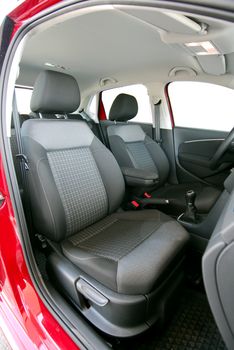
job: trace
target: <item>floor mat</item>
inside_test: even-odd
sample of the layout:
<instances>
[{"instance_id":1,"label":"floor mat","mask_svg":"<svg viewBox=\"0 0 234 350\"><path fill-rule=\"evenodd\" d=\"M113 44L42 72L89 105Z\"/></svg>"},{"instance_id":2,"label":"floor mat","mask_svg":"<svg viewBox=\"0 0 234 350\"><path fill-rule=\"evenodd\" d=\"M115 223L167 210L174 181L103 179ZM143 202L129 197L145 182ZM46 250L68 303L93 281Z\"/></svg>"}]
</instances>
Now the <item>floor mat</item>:
<instances>
[{"instance_id":1,"label":"floor mat","mask_svg":"<svg viewBox=\"0 0 234 350\"><path fill-rule=\"evenodd\" d=\"M189 289L190 290L185 290L178 300L178 307L171 319L168 323L163 332L159 334L155 327L141 336L130 340L121 341L113 348L120 350L130 349L139 350L227 350L222 340L210 310L205 294Z\"/></svg>"}]
</instances>

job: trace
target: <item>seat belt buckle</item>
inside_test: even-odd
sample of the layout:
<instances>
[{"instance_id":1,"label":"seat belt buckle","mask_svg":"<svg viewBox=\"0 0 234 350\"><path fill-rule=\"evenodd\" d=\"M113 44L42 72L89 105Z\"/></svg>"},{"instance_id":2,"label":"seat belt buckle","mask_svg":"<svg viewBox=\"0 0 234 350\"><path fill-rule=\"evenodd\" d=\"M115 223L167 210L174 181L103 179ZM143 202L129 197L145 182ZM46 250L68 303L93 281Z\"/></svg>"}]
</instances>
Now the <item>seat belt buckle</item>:
<instances>
[{"instance_id":1,"label":"seat belt buckle","mask_svg":"<svg viewBox=\"0 0 234 350\"><path fill-rule=\"evenodd\" d=\"M140 207L140 205L136 200L132 200L130 203L132 208L137 209L141 208Z\"/></svg>"},{"instance_id":2,"label":"seat belt buckle","mask_svg":"<svg viewBox=\"0 0 234 350\"><path fill-rule=\"evenodd\" d=\"M152 195L147 192L144 192L143 196L145 197L143 198L152 198Z\"/></svg>"},{"instance_id":3,"label":"seat belt buckle","mask_svg":"<svg viewBox=\"0 0 234 350\"><path fill-rule=\"evenodd\" d=\"M42 249L48 248L47 247L47 240L44 236L40 234L37 234L35 235L36 237L39 241Z\"/></svg>"},{"instance_id":4,"label":"seat belt buckle","mask_svg":"<svg viewBox=\"0 0 234 350\"><path fill-rule=\"evenodd\" d=\"M25 170L29 170L29 163L27 157L23 154L18 154L17 153L16 158L20 159L20 161L24 163Z\"/></svg>"}]
</instances>

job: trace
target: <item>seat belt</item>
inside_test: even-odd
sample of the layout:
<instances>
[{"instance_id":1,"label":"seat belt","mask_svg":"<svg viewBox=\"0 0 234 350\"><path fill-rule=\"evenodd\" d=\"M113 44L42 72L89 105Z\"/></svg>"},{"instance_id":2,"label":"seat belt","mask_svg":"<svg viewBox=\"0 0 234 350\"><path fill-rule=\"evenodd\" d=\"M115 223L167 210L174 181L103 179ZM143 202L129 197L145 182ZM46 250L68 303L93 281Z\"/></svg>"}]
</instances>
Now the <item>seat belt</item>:
<instances>
[{"instance_id":1,"label":"seat belt","mask_svg":"<svg viewBox=\"0 0 234 350\"><path fill-rule=\"evenodd\" d=\"M26 184L26 175L25 171L30 169L29 168L27 157L23 154L23 150L21 137L20 130L20 123L19 119L20 119L17 106L16 95L14 90L13 99L13 118L15 131L17 144L19 153L15 156L20 160L21 176L22 175L23 186L27 185Z\"/></svg>"},{"instance_id":2,"label":"seat belt","mask_svg":"<svg viewBox=\"0 0 234 350\"><path fill-rule=\"evenodd\" d=\"M31 209L28 201L28 197L27 190L28 192L27 176L26 172L29 171L29 165L27 157L24 155L23 151L21 135L20 119L17 104L15 91L14 90L13 99L12 111L15 130L16 138L19 154L16 155L20 162L20 166L22 178L22 182L24 194L23 199L23 205L26 219L29 230L29 232L33 232L32 218Z\"/></svg>"},{"instance_id":3,"label":"seat belt","mask_svg":"<svg viewBox=\"0 0 234 350\"><path fill-rule=\"evenodd\" d=\"M94 123L92 122L94 122L92 118L83 110L82 109L79 113L82 117L82 118L88 122Z\"/></svg>"},{"instance_id":4,"label":"seat belt","mask_svg":"<svg viewBox=\"0 0 234 350\"><path fill-rule=\"evenodd\" d=\"M155 125L155 141L160 145L162 142L161 136L160 123L160 112L161 100L160 100L156 103L154 103L154 109Z\"/></svg>"},{"instance_id":5,"label":"seat belt","mask_svg":"<svg viewBox=\"0 0 234 350\"><path fill-rule=\"evenodd\" d=\"M86 121L91 123L96 126L97 126L99 134L100 134L100 137L103 144L108 148L110 148L105 139L103 131L101 126L100 123L96 123L84 110L80 111L79 113Z\"/></svg>"}]
</instances>

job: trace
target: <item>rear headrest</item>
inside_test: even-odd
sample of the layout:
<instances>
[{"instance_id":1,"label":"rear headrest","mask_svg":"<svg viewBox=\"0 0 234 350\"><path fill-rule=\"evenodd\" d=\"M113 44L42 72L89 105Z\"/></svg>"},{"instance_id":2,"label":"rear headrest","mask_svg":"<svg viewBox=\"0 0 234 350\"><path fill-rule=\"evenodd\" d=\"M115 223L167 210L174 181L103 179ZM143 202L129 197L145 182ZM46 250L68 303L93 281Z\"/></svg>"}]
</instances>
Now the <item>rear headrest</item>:
<instances>
[{"instance_id":1,"label":"rear headrest","mask_svg":"<svg viewBox=\"0 0 234 350\"><path fill-rule=\"evenodd\" d=\"M138 111L138 104L136 99L134 96L122 93L117 96L114 101L111 107L109 114L109 120L116 121L127 121L133 118L137 115Z\"/></svg>"},{"instance_id":2,"label":"rear headrest","mask_svg":"<svg viewBox=\"0 0 234 350\"><path fill-rule=\"evenodd\" d=\"M66 74L47 70L40 73L36 80L31 100L31 109L33 112L46 113L69 113L73 112L78 109L80 102L80 93L78 85L75 79L71 76Z\"/></svg>"}]
</instances>

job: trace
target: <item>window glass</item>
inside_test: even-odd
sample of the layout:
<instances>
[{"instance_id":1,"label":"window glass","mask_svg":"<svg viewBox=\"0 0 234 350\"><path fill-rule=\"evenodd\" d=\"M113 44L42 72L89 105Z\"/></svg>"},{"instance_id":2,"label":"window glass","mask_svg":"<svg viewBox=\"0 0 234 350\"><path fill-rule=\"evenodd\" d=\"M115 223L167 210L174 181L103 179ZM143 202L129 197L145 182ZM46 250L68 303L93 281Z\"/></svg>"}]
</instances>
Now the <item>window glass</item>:
<instances>
[{"instance_id":1,"label":"window glass","mask_svg":"<svg viewBox=\"0 0 234 350\"><path fill-rule=\"evenodd\" d=\"M136 116L128 122L152 123L152 113L147 88L143 85L132 85L130 86L129 86L103 91L102 96L102 98L107 118L109 118L109 112L111 107L114 100L119 94L124 93L132 95L137 99L138 105L138 112Z\"/></svg>"},{"instance_id":2,"label":"window glass","mask_svg":"<svg viewBox=\"0 0 234 350\"><path fill-rule=\"evenodd\" d=\"M207 83L197 82L174 82L169 85L168 90L174 117L175 125L181 127L195 128L224 131L230 131L234 125L234 107L233 103L234 99L234 90L221 86Z\"/></svg>"},{"instance_id":3,"label":"window glass","mask_svg":"<svg viewBox=\"0 0 234 350\"><path fill-rule=\"evenodd\" d=\"M33 90L30 88L18 87L15 89L16 93L16 97L18 110L19 114L29 114L31 111L30 106L30 102Z\"/></svg>"}]
</instances>

